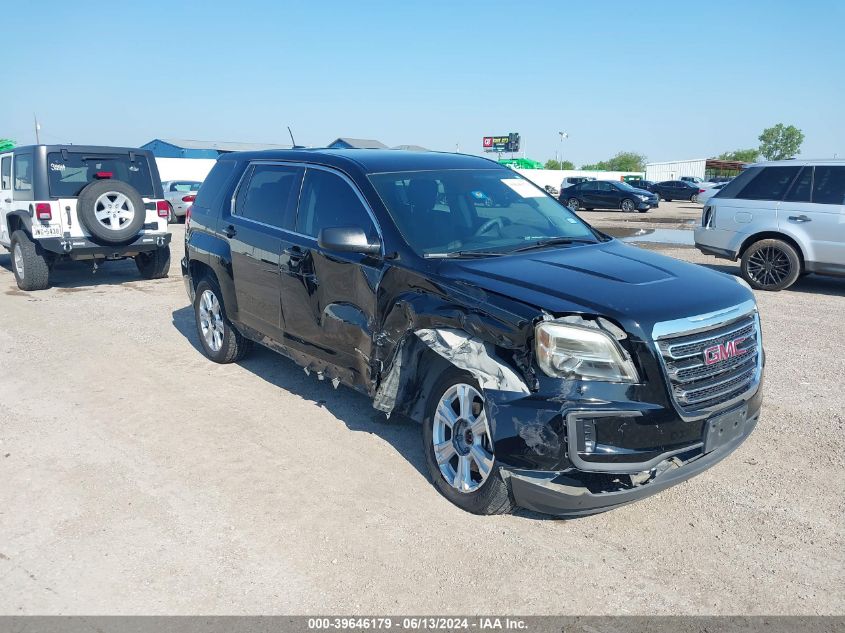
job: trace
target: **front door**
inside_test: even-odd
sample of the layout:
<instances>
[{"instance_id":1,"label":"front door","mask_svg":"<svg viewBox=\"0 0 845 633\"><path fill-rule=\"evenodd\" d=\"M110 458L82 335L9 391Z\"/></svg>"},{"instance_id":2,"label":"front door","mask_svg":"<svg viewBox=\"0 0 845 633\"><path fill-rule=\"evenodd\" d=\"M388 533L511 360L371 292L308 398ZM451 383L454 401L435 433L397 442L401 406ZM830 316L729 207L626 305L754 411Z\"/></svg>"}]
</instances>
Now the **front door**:
<instances>
[{"instance_id":1,"label":"front door","mask_svg":"<svg viewBox=\"0 0 845 633\"><path fill-rule=\"evenodd\" d=\"M0 243L6 246L10 245L10 236L8 228L7 215L12 209L12 154L8 153L0 155Z\"/></svg>"},{"instance_id":2,"label":"front door","mask_svg":"<svg viewBox=\"0 0 845 633\"><path fill-rule=\"evenodd\" d=\"M279 291L280 259L285 231L293 226L296 200L303 172L302 168L270 163L256 163L248 167L237 190L233 212L222 219L221 229L229 237L237 303L237 320L276 341L282 341L283 321Z\"/></svg>"},{"instance_id":3,"label":"front door","mask_svg":"<svg viewBox=\"0 0 845 633\"><path fill-rule=\"evenodd\" d=\"M306 171L299 202L295 232L291 233L283 247L281 262L281 291L286 345L299 350L319 360L340 368L350 382L368 389L370 374L369 358L372 352L372 327L375 322L376 293L383 266L383 258L353 253L333 253L321 249L317 243L320 230L325 228L357 226L363 229L371 240L378 240L378 232L367 205L355 186L346 176L332 170L309 166Z\"/></svg>"}]
</instances>

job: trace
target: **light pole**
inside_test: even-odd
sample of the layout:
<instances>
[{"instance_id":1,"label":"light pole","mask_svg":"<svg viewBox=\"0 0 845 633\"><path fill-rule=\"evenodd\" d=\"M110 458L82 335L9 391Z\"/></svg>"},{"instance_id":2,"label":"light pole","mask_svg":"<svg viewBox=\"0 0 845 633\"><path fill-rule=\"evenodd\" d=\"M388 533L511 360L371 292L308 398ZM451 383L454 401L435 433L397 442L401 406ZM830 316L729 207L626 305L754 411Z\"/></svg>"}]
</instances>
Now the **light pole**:
<instances>
[{"instance_id":1,"label":"light pole","mask_svg":"<svg viewBox=\"0 0 845 633\"><path fill-rule=\"evenodd\" d=\"M563 170L562 161L563 151L562 153L563 142L564 138L568 138L568 133L561 131L559 131L560 140L559 159L558 158L559 163L559 167L562 172Z\"/></svg>"}]
</instances>

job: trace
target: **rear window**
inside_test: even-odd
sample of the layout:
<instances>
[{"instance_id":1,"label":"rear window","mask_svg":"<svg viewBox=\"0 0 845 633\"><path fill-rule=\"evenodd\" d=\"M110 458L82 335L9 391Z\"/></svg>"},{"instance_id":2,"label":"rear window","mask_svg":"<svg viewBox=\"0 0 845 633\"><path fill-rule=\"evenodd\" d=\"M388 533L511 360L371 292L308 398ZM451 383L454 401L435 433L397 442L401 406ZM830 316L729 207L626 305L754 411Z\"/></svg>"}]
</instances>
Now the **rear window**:
<instances>
[{"instance_id":1,"label":"rear window","mask_svg":"<svg viewBox=\"0 0 845 633\"><path fill-rule=\"evenodd\" d=\"M197 181L186 181L184 182L175 182L170 184L169 190L172 192L194 192L198 191L202 183Z\"/></svg>"},{"instance_id":2,"label":"rear window","mask_svg":"<svg viewBox=\"0 0 845 633\"><path fill-rule=\"evenodd\" d=\"M194 206L198 208L210 209L214 207L218 197L223 195L223 190L230 181L233 174L236 163L230 160L219 160L214 166L205 179L199 189L194 202Z\"/></svg>"},{"instance_id":3,"label":"rear window","mask_svg":"<svg viewBox=\"0 0 845 633\"><path fill-rule=\"evenodd\" d=\"M76 197L86 185L98 179L109 178L126 182L135 188L143 197L158 197L154 190L152 177L146 154L135 154L132 161L129 154L100 154L76 152L56 152L47 154L49 191L52 197Z\"/></svg>"},{"instance_id":4,"label":"rear window","mask_svg":"<svg viewBox=\"0 0 845 633\"><path fill-rule=\"evenodd\" d=\"M814 203L841 205L845 204L845 167L839 166L816 166L813 184L813 195L812 199Z\"/></svg>"}]
</instances>

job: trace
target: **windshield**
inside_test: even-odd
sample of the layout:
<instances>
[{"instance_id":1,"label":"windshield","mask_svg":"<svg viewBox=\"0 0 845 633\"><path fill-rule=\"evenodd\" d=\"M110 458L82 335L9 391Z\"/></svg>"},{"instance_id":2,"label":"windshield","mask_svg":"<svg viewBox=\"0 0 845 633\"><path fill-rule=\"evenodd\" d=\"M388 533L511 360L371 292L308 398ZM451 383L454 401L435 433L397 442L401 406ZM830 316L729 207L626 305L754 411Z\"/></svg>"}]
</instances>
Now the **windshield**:
<instances>
[{"instance_id":1,"label":"windshield","mask_svg":"<svg viewBox=\"0 0 845 633\"><path fill-rule=\"evenodd\" d=\"M146 155L135 155L133 162L128 154L89 154L77 152L54 152L47 155L50 196L63 198L76 197L85 186L96 179L105 177L126 182L138 190L141 195L147 197L155 197L150 170Z\"/></svg>"},{"instance_id":2,"label":"windshield","mask_svg":"<svg viewBox=\"0 0 845 633\"><path fill-rule=\"evenodd\" d=\"M625 182L619 182L615 183L623 190L628 191L639 191L639 189Z\"/></svg>"},{"instance_id":3,"label":"windshield","mask_svg":"<svg viewBox=\"0 0 845 633\"><path fill-rule=\"evenodd\" d=\"M417 253L423 256L441 255L466 251L507 252L530 244L556 238L568 238L593 242L599 241L590 227L539 187L509 171L498 169L480 170L442 170L370 174L370 179L404 238Z\"/></svg>"}]
</instances>

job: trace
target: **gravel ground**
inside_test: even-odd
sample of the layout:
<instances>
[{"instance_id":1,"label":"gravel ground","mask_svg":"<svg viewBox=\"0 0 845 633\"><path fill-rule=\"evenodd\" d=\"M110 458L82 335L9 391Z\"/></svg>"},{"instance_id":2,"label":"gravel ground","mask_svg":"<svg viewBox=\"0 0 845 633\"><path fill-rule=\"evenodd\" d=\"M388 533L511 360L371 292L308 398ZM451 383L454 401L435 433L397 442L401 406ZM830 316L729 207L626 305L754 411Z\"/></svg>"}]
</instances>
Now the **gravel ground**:
<instances>
[{"instance_id":1,"label":"gravel ground","mask_svg":"<svg viewBox=\"0 0 845 633\"><path fill-rule=\"evenodd\" d=\"M362 395L315 380L282 357L261 349L239 365L217 366L201 356L190 309L178 272L183 227L175 226L172 278L140 282L132 262L106 264L93 276L89 267L61 266L52 289L32 294L17 291L6 254L0 255L0 501L0 614L516 613L527 614L845 614L843 521L845 436L844 280L808 277L786 292L759 295L768 360L763 417L754 435L727 460L689 482L617 511L572 521L554 520L528 513L487 518L464 514L442 498L425 477L419 430L415 424L383 418ZM642 216L597 212L584 215L601 227L617 228L645 220L643 226L689 228L699 208L681 202ZM653 246L669 255L734 272L736 266L704 257L692 248Z\"/></svg>"}]
</instances>

